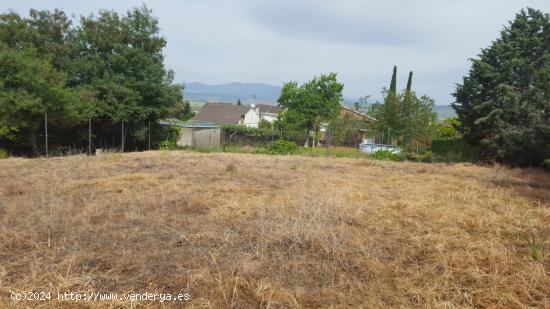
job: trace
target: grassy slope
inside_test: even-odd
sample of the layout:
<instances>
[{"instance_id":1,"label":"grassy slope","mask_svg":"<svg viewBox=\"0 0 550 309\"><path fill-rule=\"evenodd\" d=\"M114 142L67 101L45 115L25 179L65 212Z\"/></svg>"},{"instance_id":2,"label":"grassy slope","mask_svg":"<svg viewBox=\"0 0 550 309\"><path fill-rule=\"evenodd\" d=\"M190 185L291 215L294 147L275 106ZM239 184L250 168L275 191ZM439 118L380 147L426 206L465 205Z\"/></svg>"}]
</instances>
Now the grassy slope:
<instances>
[{"instance_id":1,"label":"grassy slope","mask_svg":"<svg viewBox=\"0 0 550 309\"><path fill-rule=\"evenodd\" d=\"M93 158L9 159L0 161L0 304L13 305L9 299L9 291L47 290L78 291L191 293L190 305L217 307L301 306L320 307L331 305L347 307L367 306L500 307L550 307L550 258L534 261L524 236L532 233L537 240L548 239L550 231L550 175L539 171L483 167L461 164L454 165L402 163L349 159L269 156L238 154L204 154L185 152L147 152L121 155L113 154ZM109 303L93 304L108 307Z\"/></svg>"}]
</instances>

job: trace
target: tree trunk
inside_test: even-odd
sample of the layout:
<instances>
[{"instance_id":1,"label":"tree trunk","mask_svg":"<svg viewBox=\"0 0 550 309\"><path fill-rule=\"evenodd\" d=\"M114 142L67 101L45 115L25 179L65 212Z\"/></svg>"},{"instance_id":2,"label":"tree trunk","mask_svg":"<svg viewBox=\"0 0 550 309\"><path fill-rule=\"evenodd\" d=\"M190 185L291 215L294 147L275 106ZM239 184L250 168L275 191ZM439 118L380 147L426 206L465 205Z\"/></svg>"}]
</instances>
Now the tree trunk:
<instances>
[{"instance_id":1,"label":"tree trunk","mask_svg":"<svg viewBox=\"0 0 550 309\"><path fill-rule=\"evenodd\" d=\"M29 133L29 140L34 156L38 156L39 154L37 143L37 139L36 134L34 131L35 130L30 130Z\"/></svg>"},{"instance_id":2,"label":"tree trunk","mask_svg":"<svg viewBox=\"0 0 550 309\"><path fill-rule=\"evenodd\" d=\"M313 133L312 148L314 148L318 146L319 144L319 136L320 128L316 123L313 128Z\"/></svg>"}]
</instances>

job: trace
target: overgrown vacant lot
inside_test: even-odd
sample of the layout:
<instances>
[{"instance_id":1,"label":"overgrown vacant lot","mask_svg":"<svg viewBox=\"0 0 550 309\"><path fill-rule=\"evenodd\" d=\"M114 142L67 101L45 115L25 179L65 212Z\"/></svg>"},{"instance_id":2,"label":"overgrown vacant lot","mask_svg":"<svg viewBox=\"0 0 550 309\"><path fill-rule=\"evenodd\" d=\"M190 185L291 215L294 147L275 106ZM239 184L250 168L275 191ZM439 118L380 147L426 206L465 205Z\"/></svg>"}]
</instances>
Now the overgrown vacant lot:
<instances>
[{"instance_id":1,"label":"overgrown vacant lot","mask_svg":"<svg viewBox=\"0 0 550 309\"><path fill-rule=\"evenodd\" d=\"M42 291L155 292L172 293L189 292L192 298L185 305L200 307L448 307L550 307L550 260L548 249L539 247L550 238L550 175L539 171L465 165L396 163L361 159L320 158L178 152L148 152L132 154L42 159L9 159L0 161L0 306L28 306L45 305L67 307L160 306L155 302L77 303L52 299L50 303L11 302L10 292ZM167 306L180 307L182 303L163 303Z\"/></svg>"}]
</instances>

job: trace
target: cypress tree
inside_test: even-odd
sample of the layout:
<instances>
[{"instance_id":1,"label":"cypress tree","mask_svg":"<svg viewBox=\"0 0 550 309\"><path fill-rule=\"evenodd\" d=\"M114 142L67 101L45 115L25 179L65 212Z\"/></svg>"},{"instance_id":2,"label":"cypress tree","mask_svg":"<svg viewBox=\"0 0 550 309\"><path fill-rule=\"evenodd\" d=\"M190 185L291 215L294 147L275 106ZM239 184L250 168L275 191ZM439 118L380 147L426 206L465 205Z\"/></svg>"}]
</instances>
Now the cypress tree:
<instances>
[{"instance_id":1,"label":"cypress tree","mask_svg":"<svg viewBox=\"0 0 550 309\"><path fill-rule=\"evenodd\" d=\"M385 94L384 103L374 105L371 114L379 120L376 125L377 130L385 143L389 143L396 142L402 146L407 147L412 139L430 136L434 124L437 116L433 111L434 100L426 96L418 98L412 90L412 81L413 71L409 72L407 87L405 91L397 94L396 89L396 67L394 67L389 90L385 89L384 94Z\"/></svg>"},{"instance_id":2,"label":"cypress tree","mask_svg":"<svg viewBox=\"0 0 550 309\"><path fill-rule=\"evenodd\" d=\"M395 130L399 125L399 118L401 110L397 94L397 87L396 82L397 72L397 68L398 67L394 66L389 90L385 99L382 118L384 118L385 128L382 130L388 130L389 133L391 130ZM391 144L391 136L388 136L387 142Z\"/></svg>"},{"instance_id":3,"label":"cypress tree","mask_svg":"<svg viewBox=\"0 0 550 309\"><path fill-rule=\"evenodd\" d=\"M411 70L409 73L406 89L403 99L401 103L401 115L400 120L402 127L410 129L415 122L415 118L413 105L412 82L413 73ZM404 130L403 135L404 133L403 140L403 144L407 145L410 141L411 137L408 131L409 130Z\"/></svg>"},{"instance_id":4,"label":"cypress tree","mask_svg":"<svg viewBox=\"0 0 550 309\"><path fill-rule=\"evenodd\" d=\"M412 80L413 72L411 71L410 70L407 84L406 93L409 94L410 94L412 85Z\"/></svg>"},{"instance_id":5,"label":"cypress tree","mask_svg":"<svg viewBox=\"0 0 550 309\"><path fill-rule=\"evenodd\" d=\"M389 94L392 95L397 95L396 85L396 81L397 67L395 66L394 65L392 77L390 85Z\"/></svg>"}]
</instances>

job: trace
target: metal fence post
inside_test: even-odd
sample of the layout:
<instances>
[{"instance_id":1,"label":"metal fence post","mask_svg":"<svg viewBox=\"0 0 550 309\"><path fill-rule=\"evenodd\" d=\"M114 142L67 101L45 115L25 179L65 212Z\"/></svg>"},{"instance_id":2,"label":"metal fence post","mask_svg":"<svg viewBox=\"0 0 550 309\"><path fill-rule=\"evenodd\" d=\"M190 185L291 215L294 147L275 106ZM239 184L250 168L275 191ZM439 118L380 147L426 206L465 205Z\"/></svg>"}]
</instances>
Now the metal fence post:
<instances>
[{"instance_id":1,"label":"metal fence post","mask_svg":"<svg viewBox=\"0 0 550 309\"><path fill-rule=\"evenodd\" d=\"M88 130L89 128L88 137L89 140L88 145L88 155L89 157L92 153L91 144L92 146L91 134L92 136L91 129L92 131L91 121L91 117L89 117L89 126Z\"/></svg>"},{"instance_id":2,"label":"metal fence post","mask_svg":"<svg viewBox=\"0 0 550 309\"><path fill-rule=\"evenodd\" d=\"M124 120L122 120L121 123L121 152L124 152Z\"/></svg>"},{"instance_id":3,"label":"metal fence post","mask_svg":"<svg viewBox=\"0 0 550 309\"><path fill-rule=\"evenodd\" d=\"M45 153L46 159L48 156L48 127L47 112L44 113L45 132Z\"/></svg>"}]
</instances>

